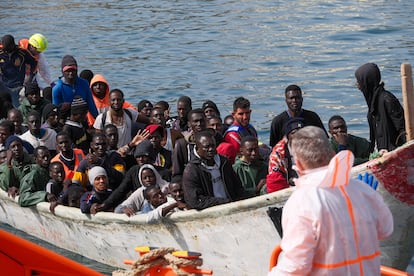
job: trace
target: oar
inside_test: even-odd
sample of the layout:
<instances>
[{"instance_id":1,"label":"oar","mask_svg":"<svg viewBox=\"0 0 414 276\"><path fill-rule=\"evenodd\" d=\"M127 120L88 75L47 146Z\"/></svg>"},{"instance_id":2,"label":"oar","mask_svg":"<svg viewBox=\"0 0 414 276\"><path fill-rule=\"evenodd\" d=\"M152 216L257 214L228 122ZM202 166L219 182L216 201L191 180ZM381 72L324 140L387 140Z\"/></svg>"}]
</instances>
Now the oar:
<instances>
[{"instance_id":1,"label":"oar","mask_svg":"<svg viewBox=\"0 0 414 276\"><path fill-rule=\"evenodd\" d=\"M414 139L414 93L413 88L412 69L411 65L407 63L403 63L401 66L401 72L402 90L404 110L405 123L406 135L406 140L409 141Z\"/></svg>"}]
</instances>

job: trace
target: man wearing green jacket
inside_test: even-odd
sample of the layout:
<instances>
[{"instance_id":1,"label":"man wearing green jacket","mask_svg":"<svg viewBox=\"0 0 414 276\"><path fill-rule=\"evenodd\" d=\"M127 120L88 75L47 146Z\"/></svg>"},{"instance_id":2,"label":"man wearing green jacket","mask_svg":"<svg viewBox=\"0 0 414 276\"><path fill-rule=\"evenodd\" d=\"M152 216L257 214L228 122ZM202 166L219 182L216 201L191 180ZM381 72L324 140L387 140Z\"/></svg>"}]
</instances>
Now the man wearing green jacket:
<instances>
[{"instance_id":1,"label":"man wearing green jacket","mask_svg":"<svg viewBox=\"0 0 414 276\"><path fill-rule=\"evenodd\" d=\"M30 82L32 83L27 83L25 86L25 96L22 101L19 107L18 108L21 112L23 117L24 123L27 123L27 115L33 110L37 111L40 114L42 114L43 110L46 105L50 103L49 101L41 97L40 89L37 83L35 82ZM44 122L42 119L42 123Z\"/></svg>"},{"instance_id":2,"label":"man wearing green jacket","mask_svg":"<svg viewBox=\"0 0 414 276\"><path fill-rule=\"evenodd\" d=\"M14 198L18 193L21 179L29 172L30 166L33 162L32 158L27 153L23 151L23 142L18 136L12 135L6 139L5 148L7 152L6 162L0 165L0 188L9 193L7 194Z\"/></svg>"},{"instance_id":3,"label":"man wearing green jacket","mask_svg":"<svg viewBox=\"0 0 414 276\"><path fill-rule=\"evenodd\" d=\"M34 152L35 164L31 166L30 172L24 176L21 182L20 189L20 194L18 202L20 206L25 207L36 205L37 203L46 201L49 202L58 201L55 195L46 192L46 185L50 178L48 169L50 162L51 157L48 149L44 146L38 146Z\"/></svg>"},{"instance_id":4,"label":"man wearing green jacket","mask_svg":"<svg viewBox=\"0 0 414 276\"><path fill-rule=\"evenodd\" d=\"M266 179L268 172L268 165L266 162L259 159L259 150L258 139L253 136L246 136L242 138L240 148L240 157L236 159L235 164L233 164L233 168L236 173L239 177L242 183L244 189L252 196L260 195L266 192L265 189Z\"/></svg>"}]
</instances>

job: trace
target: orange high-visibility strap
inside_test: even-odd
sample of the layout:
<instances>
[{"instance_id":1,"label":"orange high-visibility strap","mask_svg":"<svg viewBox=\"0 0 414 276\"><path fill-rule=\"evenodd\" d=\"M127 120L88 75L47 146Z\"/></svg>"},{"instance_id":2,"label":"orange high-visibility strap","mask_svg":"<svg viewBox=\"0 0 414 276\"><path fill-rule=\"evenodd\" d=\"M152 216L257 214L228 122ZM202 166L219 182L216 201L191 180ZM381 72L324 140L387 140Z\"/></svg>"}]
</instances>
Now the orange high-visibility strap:
<instances>
[{"instance_id":1,"label":"orange high-visibility strap","mask_svg":"<svg viewBox=\"0 0 414 276\"><path fill-rule=\"evenodd\" d=\"M355 264L360 263L365 260L369 260L380 256L380 252L378 251L370 255L362 256L361 256L355 259L350 260L346 260L341 262L329 264L317 263L313 263L313 266L318 268L322 268L331 269L337 268L348 265L352 265Z\"/></svg>"},{"instance_id":2,"label":"orange high-visibility strap","mask_svg":"<svg viewBox=\"0 0 414 276\"><path fill-rule=\"evenodd\" d=\"M331 185L330 186L330 187L334 187L335 185L338 173L338 158L334 158L335 164L334 168L334 172Z\"/></svg>"}]
</instances>

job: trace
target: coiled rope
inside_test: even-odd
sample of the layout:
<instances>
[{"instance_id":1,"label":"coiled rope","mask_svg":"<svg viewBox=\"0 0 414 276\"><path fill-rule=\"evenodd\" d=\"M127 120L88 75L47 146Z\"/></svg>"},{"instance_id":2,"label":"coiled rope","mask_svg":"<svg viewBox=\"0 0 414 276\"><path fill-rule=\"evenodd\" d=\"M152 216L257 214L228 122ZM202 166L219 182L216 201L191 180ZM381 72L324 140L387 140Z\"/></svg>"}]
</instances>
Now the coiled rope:
<instances>
[{"instance_id":1,"label":"coiled rope","mask_svg":"<svg viewBox=\"0 0 414 276\"><path fill-rule=\"evenodd\" d=\"M193 267L202 266L203 262L202 258L191 259L181 258L171 255L172 252L176 251L176 249L169 247L165 247L161 248L154 249L146 253L141 256L133 263L130 271L122 271L120 270L113 272L112 276L144 276L149 275L145 273L151 268L158 266L165 266L169 265L176 275L181 276L194 276L198 274L188 273L182 270L180 267Z\"/></svg>"}]
</instances>

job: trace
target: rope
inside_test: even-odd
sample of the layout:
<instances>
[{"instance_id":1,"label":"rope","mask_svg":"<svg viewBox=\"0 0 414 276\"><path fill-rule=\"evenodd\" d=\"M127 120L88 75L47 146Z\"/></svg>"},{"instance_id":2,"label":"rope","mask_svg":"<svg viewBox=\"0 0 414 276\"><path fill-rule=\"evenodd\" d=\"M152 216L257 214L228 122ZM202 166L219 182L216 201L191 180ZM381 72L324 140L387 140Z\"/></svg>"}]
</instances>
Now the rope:
<instances>
[{"instance_id":1,"label":"rope","mask_svg":"<svg viewBox=\"0 0 414 276\"><path fill-rule=\"evenodd\" d=\"M136 262L132 266L132 270L125 273L125 275L142 276L146 275L147 270L153 267L158 266L164 266L169 265L175 273L179 276L194 276L197 274L188 273L182 270L180 267L195 267L203 265L203 260L200 258L192 259L180 258L172 255L171 253L177 249L169 247L165 248L158 248L151 251L139 257Z\"/></svg>"},{"instance_id":2,"label":"rope","mask_svg":"<svg viewBox=\"0 0 414 276\"><path fill-rule=\"evenodd\" d=\"M175 249L170 247L165 247L167 248L160 248L154 249L143 255L139 257L137 261L133 264L132 268L135 268L140 265L143 264L151 263L152 262L168 253L175 251Z\"/></svg>"},{"instance_id":3,"label":"rope","mask_svg":"<svg viewBox=\"0 0 414 276\"><path fill-rule=\"evenodd\" d=\"M176 274L180 276L192 275L196 275L195 274L191 274L183 271L180 269L180 266L194 266L192 267L200 266L203 264L203 260L201 258L193 259L188 259L176 257L169 253L164 256L164 259L168 261L171 267Z\"/></svg>"}]
</instances>

